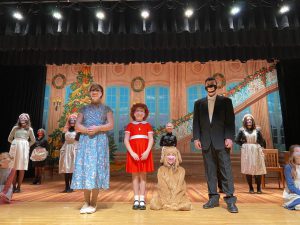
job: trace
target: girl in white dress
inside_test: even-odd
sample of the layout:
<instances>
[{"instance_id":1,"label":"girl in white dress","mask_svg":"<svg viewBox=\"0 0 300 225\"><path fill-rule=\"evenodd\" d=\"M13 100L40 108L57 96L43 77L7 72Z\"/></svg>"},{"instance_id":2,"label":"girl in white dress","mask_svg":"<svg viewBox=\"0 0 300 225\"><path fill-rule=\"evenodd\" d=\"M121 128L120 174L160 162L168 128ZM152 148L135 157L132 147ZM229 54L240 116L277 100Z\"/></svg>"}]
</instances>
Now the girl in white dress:
<instances>
[{"instance_id":1,"label":"girl in white dress","mask_svg":"<svg viewBox=\"0 0 300 225\"><path fill-rule=\"evenodd\" d=\"M252 178L254 175L257 186L257 193L260 194L262 193L261 188L261 179L263 174L266 174L266 170L264 158L263 149L265 146L265 141L262 136L260 129L256 127L255 123L254 118L251 114L246 114L243 118L243 127L240 129L235 141L237 144L241 145L241 173L246 175L246 177L249 187L249 193L254 195L254 189L252 183Z\"/></svg>"},{"instance_id":2,"label":"girl in white dress","mask_svg":"<svg viewBox=\"0 0 300 225\"><path fill-rule=\"evenodd\" d=\"M69 117L67 122L64 128L64 132L62 136L62 140L64 143L60 151L59 169L59 173L64 173L65 179L65 190L62 192L68 193L73 191L70 187L72 180L72 175L74 170L74 166L77 147L79 138L79 134L75 130L75 126L77 115L73 114L72 113Z\"/></svg>"},{"instance_id":3,"label":"girl in white dress","mask_svg":"<svg viewBox=\"0 0 300 225\"><path fill-rule=\"evenodd\" d=\"M9 135L8 140L11 144L9 153L14 159L13 167L17 172L14 178L13 185L13 190L15 193L19 193L21 189L21 185L24 177L25 170L28 170L29 154L29 149L35 142L35 138L33 130L31 127L31 124L29 115L23 112L19 117L16 125L12 129Z\"/></svg>"}]
</instances>

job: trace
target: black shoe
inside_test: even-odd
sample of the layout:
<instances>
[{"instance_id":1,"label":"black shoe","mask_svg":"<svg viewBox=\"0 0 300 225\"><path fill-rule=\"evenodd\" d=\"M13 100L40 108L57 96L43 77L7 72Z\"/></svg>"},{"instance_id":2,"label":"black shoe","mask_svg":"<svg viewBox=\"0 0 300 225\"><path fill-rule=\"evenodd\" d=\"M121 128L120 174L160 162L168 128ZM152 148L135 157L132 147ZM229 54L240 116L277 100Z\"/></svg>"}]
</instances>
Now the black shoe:
<instances>
[{"instance_id":1,"label":"black shoe","mask_svg":"<svg viewBox=\"0 0 300 225\"><path fill-rule=\"evenodd\" d=\"M146 210L146 205L145 201L140 201L140 203L143 202L144 204L143 205L139 204L139 209L142 210Z\"/></svg>"},{"instance_id":2,"label":"black shoe","mask_svg":"<svg viewBox=\"0 0 300 225\"><path fill-rule=\"evenodd\" d=\"M224 193L222 189L219 189L219 193Z\"/></svg>"},{"instance_id":3,"label":"black shoe","mask_svg":"<svg viewBox=\"0 0 300 225\"><path fill-rule=\"evenodd\" d=\"M35 177L32 183L34 185L36 185L38 182L38 178Z\"/></svg>"},{"instance_id":4,"label":"black shoe","mask_svg":"<svg viewBox=\"0 0 300 225\"><path fill-rule=\"evenodd\" d=\"M254 194L255 193L253 189L249 189L249 193L252 194Z\"/></svg>"},{"instance_id":5,"label":"black shoe","mask_svg":"<svg viewBox=\"0 0 300 225\"><path fill-rule=\"evenodd\" d=\"M139 201L138 200L134 200L134 202L132 208L134 210L138 210L139 208L139 204L135 204L136 202L139 203Z\"/></svg>"},{"instance_id":6,"label":"black shoe","mask_svg":"<svg viewBox=\"0 0 300 225\"><path fill-rule=\"evenodd\" d=\"M20 193L21 192L20 188L16 188L13 192L14 193Z\"/></svg>"},{"instance_id":7,"label":"black shoe","mask_svg":"<svg viewBox=\"0 0 300 225\"><path fill-rule=\"evenodd\" d=\"M69 193L73 192L73 189L67 189L66 192Z\"/></svg>"},{"instance_id":8,"label":"black shoe","mask_svg":"<svg viewBox=\"0 0 300 225\"><path fill-rule=\"evenodd\" d=\"M234 204L236 203L227 203L227 210L231 213L238 213L238 209L236 205Z\"/></svg>"},{"instance_id":9,"label":"black shoe","mask_svg":"<svg viewBox=\"0 0 300 225\"><path fill-rule=\"evenodd\" d=\"M38 183L40 186L42 178L40 177L38 177L37 181L37 185Z\"/></svg>"},{"instance_id":10,"label":"black shoe","mask_svg":"<svg viewBox=\"0 0 300 225\"><path fill-rule=\"evenodd\" d=\"M209 201L203 205L203 208L206 209L217 207L219 206L219 201L214 199L215 200L209 199Z\"/></svg>"},{"instance_id":11,"label":"black shoe","mask_svg":"<svg viewBox=\"0 0 300 225\"><path fill-rule=\"evenodd\" d=\"M260 189L258 189L257 192L257 194L262 194L262 190Z\"/></svg>"}]
</instances>

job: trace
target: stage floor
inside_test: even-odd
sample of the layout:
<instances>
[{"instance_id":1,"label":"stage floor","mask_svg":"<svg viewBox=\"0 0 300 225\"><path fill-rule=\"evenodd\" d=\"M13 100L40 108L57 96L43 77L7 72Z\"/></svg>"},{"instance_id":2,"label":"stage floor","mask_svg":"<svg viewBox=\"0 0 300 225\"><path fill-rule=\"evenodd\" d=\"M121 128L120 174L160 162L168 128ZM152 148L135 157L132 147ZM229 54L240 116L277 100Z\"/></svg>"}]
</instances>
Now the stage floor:
<instances>
[{"instance_id":1,"label":"stage floor","mask_svg":"<svg viewBox=\"0 0 300 225\"><path fill-rule=\"evenodd\" d=\"M187 223L194 224L277 224L298 225L300 220L300 211L290 211L282 208L282 189L278 189L278 184L274 182L266 184L268 188L264 189L261 195L256 194L252 195L248 194L248 189L244 180L236 181L235 186L238 199L237 203L240 213L236 214L231 214L227 212L225 203L222 200L220 207L212 209L203 209L202 204L207 201L207 188L203 178L187 177L187 192L193 204L193 210L188 212L154 211L148 209L145 211L135 211L131 209L131 204L133 196L129 175L122 177L112 177L110 190L101 191L98 200L98 210L95 214L89 215L80 215L79 210L83 201L82 191L77 191L70 193L61 193L64 186L63 182L61 178L49 179L41 185L31 185L28 181L24 183L21 193L14 194L12 204L0 205L0 224L52 224L94 224L99 223L107 225L128 224L153 224L157 225L164 224L170 224L174 225ZM147 184L147 202L149 202L155 190L155 179L150 179Z\"/></svg>"}]
</instances>

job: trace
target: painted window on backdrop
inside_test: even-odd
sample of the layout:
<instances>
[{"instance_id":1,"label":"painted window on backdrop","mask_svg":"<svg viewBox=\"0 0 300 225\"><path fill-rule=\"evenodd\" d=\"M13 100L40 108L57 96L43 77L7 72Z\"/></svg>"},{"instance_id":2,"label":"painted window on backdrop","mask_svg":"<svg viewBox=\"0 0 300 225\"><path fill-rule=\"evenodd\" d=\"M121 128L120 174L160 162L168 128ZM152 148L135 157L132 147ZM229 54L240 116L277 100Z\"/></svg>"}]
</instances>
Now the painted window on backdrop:
<instances>
[{"instance_id":1,"label":"painted window on backdrop","mask_svg":"<svg viewBox=\"0 0 300 225\"><path fill-rule=\"evenodd\" d=\"M170 119L170 98L169 89L168 87L158 86L150 86L152 87L147 87L145 90L145 103L147 106L149 110L149 116L147 120L152 126L154 130L155 129L161 126L165 126L165 125Z\"/></svg>"},{"instance_id":2,"label":"painted window on backdrop","mask_svg":"<svg viewBox=\"0 0 300 225\"><path fill-rule=\"evenodd\" d=\"M205 85L201 84L197 85L194 85L187 88L187 105L188 113L189 113L193 112L194 108L194 102L199 99L206 97L207 93L206 95ZM198 150L195 149L193 141L191 141L190 146L191 152L198 151Z\"/></svg>"},{"instance_id":3,"label":"painted window on backdrop","mask_svg":"<svg viewBox=\"0 0 300 225\"><path fill-rule=\"evenodd\" d=\"M124 132L127 124L129 123L130 119L130 90L128 87L120 86L111 86L106 88L105 99L106 97L105 103L113 110L114 118L114 127L113 131L109 132L114 136L115 143L118 147L118 151L126 151L123 141L124 141Z\"/></svg>"},{"instance_id":4,"label":"painted window on backdrop","mask_svg":"<svg viewBox=\"0 0 300 225\"><path fill-rule=\"evenodd\" d=\"M270 124L271 134L274 147L282 151L284 151L286 148L285 144L285 140L283 124L281 107L279 93L280 92L276 91L272 93L271 93L267 96L268 108Z\"/></svg>"}]
</instances>

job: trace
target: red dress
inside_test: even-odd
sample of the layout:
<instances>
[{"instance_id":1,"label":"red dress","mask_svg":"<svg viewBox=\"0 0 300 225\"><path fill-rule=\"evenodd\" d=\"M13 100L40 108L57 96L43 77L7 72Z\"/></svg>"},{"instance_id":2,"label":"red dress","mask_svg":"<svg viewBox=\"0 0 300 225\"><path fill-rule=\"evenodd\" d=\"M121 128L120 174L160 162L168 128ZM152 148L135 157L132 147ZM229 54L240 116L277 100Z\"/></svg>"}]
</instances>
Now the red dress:
<instances>
[{"instance_id":1,"label":"red dress","mask_svg":"<svg viewBox=\"0 0 300 225\"><path fill-rule=\"evenodd\" d=\"M140 122L134 121L127 125L125 132L130 133L129 142L131 147L134 152L138 154L139 157L141 157L142 153L145 152L148 146L149 139L148 138L148 133L153 133L152 127L151 126L148 122L144 121ZM154 170L154 166L153 162L152 151L150 151L150 152L147 159L145 160L137 160L139 161L134 160L128 151L127 150L126 171L126 172L130 173L149 172L153 172Z\"/></svg>"}]
</instances>

